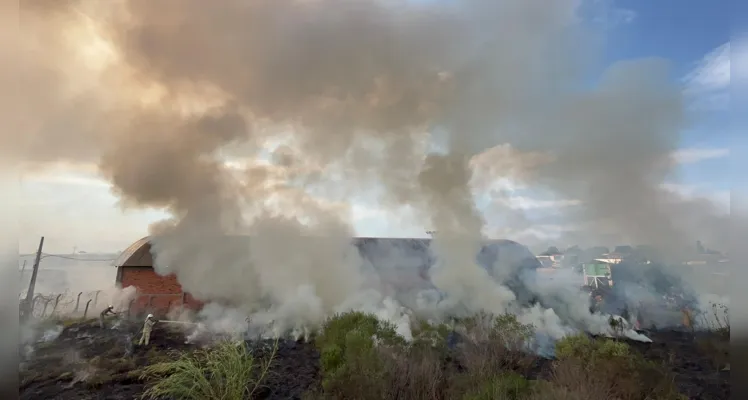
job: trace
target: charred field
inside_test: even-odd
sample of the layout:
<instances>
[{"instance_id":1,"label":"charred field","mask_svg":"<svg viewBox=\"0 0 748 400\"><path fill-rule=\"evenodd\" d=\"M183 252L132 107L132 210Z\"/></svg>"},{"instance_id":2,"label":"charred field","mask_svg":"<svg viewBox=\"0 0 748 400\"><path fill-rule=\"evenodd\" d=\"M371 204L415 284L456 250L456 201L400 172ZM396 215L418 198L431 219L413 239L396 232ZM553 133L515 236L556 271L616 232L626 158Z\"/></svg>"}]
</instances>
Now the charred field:
<instances>
[{"instance_id":1,"label":"charred field","mask_svg":"<svg viewBox=\"0 0 748 400\"><path fill-rule=\"evenodd\" d=\"M387 354L388 365L381 364L381 354L373 359L366 347L355 349L348 334L342 349L335 346L334 324L328 324L327 329L309 343L289 339L246 341L250 354L268 368L265 372L259 364L247 385L253 388L240 398L267 399L314 399L318 398L481 399L501 398L516 399L594 399L606 392L607 398L702 399L728 399L730 394L729 337L719 332L694 333L669 330L647 332L653 343L593 338L584 341L585 335L566 342L570 349L563 358L557 343L557 358L551 359L525 354L519 355L504 346L501 350L492 345L491 335L486 336L487 342L427 351L398 349L399 354ZM210 348L196 344L187 344L184 332L167 326L156 326L149 346L137 346L139 325L122 321L116 328L100 329L96 322L67 322L56 339L36 343L31 351L22 348L19 370L20 399L140 399L157 378L147 371L150 366L172 362ZM621 345L630 350L630 356L620 357L616 349ZM597 342L612 344L592 348L589 344ZM663 383L672 382L672 389L663 389ZM591 352L600 353L593 359L586 359ZM659 381L645 382L653 376L658 376ZM649 388L626 387L641 384Z\"/></svg>"},{"instance_id":2,"label":"charred field","mask_svg":"<svg viewBox=\"0 0 748 400\"><path fill-rule=\"evenodd\" d=\"M55 340L38 344L33 352L20 366L20 399L127 399L140 398L148 383L142 376L144 367L158 363L172 361L203 348L197 344L186 344L187 339L183 331L156 325L148 347L135 345L140 335L139 324L121 323L117 328L101 329L94 320L66 325ZM318 380L318 353L311 344L287 340L279 342L271 367L271 371L255 398L273 398L277 399L298 398ZM263 340L248 343L256 356L262 357L275 342Z\"/></svg>"}]
</instances>

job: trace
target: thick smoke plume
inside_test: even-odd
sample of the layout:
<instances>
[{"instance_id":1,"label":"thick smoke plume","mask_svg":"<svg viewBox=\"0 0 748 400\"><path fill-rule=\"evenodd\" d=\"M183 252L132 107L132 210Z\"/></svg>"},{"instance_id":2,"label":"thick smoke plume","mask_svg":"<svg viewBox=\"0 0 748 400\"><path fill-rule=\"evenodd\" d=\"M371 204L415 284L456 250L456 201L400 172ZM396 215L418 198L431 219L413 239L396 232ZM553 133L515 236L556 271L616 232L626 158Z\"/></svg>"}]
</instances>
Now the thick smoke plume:
<instances>
[{"instance_id":1,"label":"thick smoke plume","mask_svg":"<svg viewBox=\"0 0 748 400\"><path fill-rule=\"evenodd\" d=\"M414 2L402 0L229 0L212 3L198 0L40 1L24 2L22 50L14 71L23 87L19 100L2 99L13 129L4 132L0 149L32 169L54 162L96 162L126 207L167 208L175 218L153 226L156 270L176 274L186 290L201 298L217 300L249 312L271 312L288 325L304 319L311 325L335 310L376 305L391 311L391 298L349 245L352 235L350 198L361 195L392 209L408 204L420 221L437 231L432 249L438 259L431 278L446 300L425 306L432 313L455 313L460 310L515 311L555 332L564 332L545 309L517 310L514 292L494 282L474 261L486 231L485 218L475 204L473 190L505 176L542 186L585 205L570 223L584 224L586 239L601 235L677 249L697 235L714 243L723 239L719 218L707 207L671 197L659 186L672 170L667 157L676 147L684 122L679 88L672 85L664 60L644 60L615 64L590 88L587 73L596 53L579 16L580 0L469 0L458 2ZM586 310L584 298L558 294L550 296L570 308ZM508 143L518 156L516 162L487 156ZM584 314L577 319L591 330L603 330L604 318ZM225 240L228 234L252 239Z\"/></svg>"}]
</instances>

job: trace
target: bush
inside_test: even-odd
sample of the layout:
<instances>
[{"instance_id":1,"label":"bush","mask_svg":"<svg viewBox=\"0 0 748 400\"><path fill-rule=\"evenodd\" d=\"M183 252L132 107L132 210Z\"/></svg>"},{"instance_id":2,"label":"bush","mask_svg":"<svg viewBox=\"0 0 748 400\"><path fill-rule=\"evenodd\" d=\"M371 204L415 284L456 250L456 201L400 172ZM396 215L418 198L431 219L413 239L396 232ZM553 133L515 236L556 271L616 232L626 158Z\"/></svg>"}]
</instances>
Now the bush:
<instances>
[{"instance_id":1,"label":"bush","mask_svg":"<svg viewBox=\"0 0 748 400\"><path fill-rule=\"evenodd\" d=\"M483 377L493 376L499 371L511 370L517 372L524 373L532 364L535 356L527 351L529 349L528 345L534 333L534 326L520 323L514 315L506 314L495 316L484 314L479 314L463 321L465 332L466 340L459 350L458 355L461 362L471 375Z\"/></svg>"},{"instance_id":2,"label":"bush","mask_svg":"<svg viewBox=\"0 0 748 400\"><path fill-rule=\"evenodd\" d=\"M612 360L629 356L630 348L626 343L607 339L598 340L594 340L583 334L578 335L568 336L556 342L556 357L559 359L575 359L585 363L593 363L598 360Z\"/></svg>"},{"instance_id":3,"label":"bush","mask_svg":"<svg viewBox=\"0 0 748 400\"><path fill-rule=\"evenodd\" d=\"M528 342L534 336L534 327L520 323L512 314L496 316L481 314L458 321L456 325L461 337L458 346L447 346L447 339L454 331L449 325L420 322L414 330L414 341L408 344L395 333L394 326L377 320L376 316L359 313L349 313L336 316L327 321L316 342L320 350L323 379L321 398L372 400L392 398L442 400L452 399L473 400L493 399L504 400L589 400L614 399L681 400L669 371L647 360L624 342L610 339L596 340L585 335L571 336L557 342L556 356L550 381L535 381L523 378L535 365L536 355L528 353Z\"/></svg>"},{"instance_id":4,"label":"bush","mask_svg":"<svg viewBox=\"0 0 748 400\"><path fill-rule=\"evenodd\" d=\"M421 349L433 348L443 352L447 350L447 340L452 330L450 326L444 323L436 324L432 324L426 321L420 320L417 325L413 330L413 341L410 348Z\"/></svg>"},{"instance_id":5,"label":"bush","mask_svg":"<svg viewBox=\"0 0 748 400\"><path fill-rule=\"evenodd\" d=\"M244 343L222 342L213 349L182 355L179 359L151 365L144 369L141 378L153 382L143 394L142 398L155 399L164 398L204 400L240 400L248 398L259 388L267 374L277 349L277 342L270 358L258 364Z\"/></svg>"},{"instance_id":6,"label":"bush","mask_svg":"<svg viewBox=\"0 0 748 400\"><path fill-rule=\"evenodd\" d=\"M599 398L641 399L675 400L684 398L678 393L672 374L664 367L644 359L640 353L632 350L626 343L608 339L593 339L585 335L577 335L565 338L559 341L556 346L557 361L554 366L553 377L553 388L566 392L585 394L579 398L595 398L595 396L604 396Z\"/></svg>"},{"instance_id":7,"label":"bush","mask_svg":"<svg viewBox=\"0 0 748 400\"><path fill-rule=\"evenodd\" d=\"M350 312L334 316L326 321L315 341L320 353L320 359L323 378L322 385L326 393L349 398L380 398L386 388L387 382L385 361L377 349L378 345L402 348L405 343L404 339L396 333L395 326L388 322L378 320L376 316L359 312Z\"/></svg>"},{"instance_id":8,"label":"bush","mask_svg":"<svg viewBox=\"0 0 748 400\"><path fill-rule=\"evenodd\" d=\"M461 398L464 400L516 400L525 399L530 394L531 382L516 373L505 373L491 378L487 380L480 386L470 391Z\"/></svg>"}]
</instances>

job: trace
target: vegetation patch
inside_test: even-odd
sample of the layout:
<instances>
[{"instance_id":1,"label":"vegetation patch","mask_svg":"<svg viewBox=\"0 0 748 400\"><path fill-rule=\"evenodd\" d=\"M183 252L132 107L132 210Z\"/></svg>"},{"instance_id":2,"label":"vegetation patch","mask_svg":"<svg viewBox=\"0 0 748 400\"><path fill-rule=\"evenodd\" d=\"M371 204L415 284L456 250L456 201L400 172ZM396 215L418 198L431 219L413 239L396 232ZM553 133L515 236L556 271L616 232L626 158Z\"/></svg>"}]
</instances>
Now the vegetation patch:
<instances>
[{"instance_id":1,"label":"vegetation patch","mask_svg":"<svg viewBox=\"0 0 748 400\"><path fill-rule=\"evenodd\" d=\"M249 342L221 342L215 347L201 349L185 343L184 334L157 327L149 347L132 345L141 326L140 321L114 329L101 330L96 323L77 324L65 329L59 337L36 347L22 367L19 391L23 399L47 398L76 399L93 397L119 399L282 399L289 398L377 400L388 399L441 400L521 399L536 400L678 400L688 398L716 399L729 398L729 370L722 369L729 355L729 328L716 327L709 332L653 332L654 343L631 342L623 338L595 338L584 334L566 337L556 343L554 360L538 357L527 344L535 339L534 327L519 322L513 315L491 315L483 313L442 323L413 321L413 341L406 341L396 333L395 326L370 314L351 312L329 318L316 333L313 344L289 340Z\"/></svg>"},{"instance_id":2,"label":"vegetation patch","mask_svg":"<svg viewBox=\"0 0 748 400\"><path fill-rule=\"evenodd\" d=\"M273 356L265 360L256 360L245 344L226 341L209 350L201 350L191 354L186 354L176 360L154 364L144 368L141 375L142 379L152 382L141 397L148 399L159 399L163 398L205 400L209 399L238 400L250 398L260 388L272 362Z\"/></svg>"}]
</instances>

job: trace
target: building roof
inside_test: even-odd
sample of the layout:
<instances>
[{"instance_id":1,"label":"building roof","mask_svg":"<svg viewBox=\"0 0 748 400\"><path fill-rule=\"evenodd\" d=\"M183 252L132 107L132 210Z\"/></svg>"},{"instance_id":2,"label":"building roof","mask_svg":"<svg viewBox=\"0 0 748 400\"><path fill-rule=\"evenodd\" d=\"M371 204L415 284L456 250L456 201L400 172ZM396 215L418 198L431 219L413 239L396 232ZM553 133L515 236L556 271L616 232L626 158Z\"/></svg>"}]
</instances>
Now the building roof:
<instances>
[{"instance_id":1,"label":"building roof","mask_svg":"<svg viewBox=\"0 0 748 400\"><path fill-rule=\"evenodd\" d=\"M412 262L420 264L424 253L427 253L432 238L386 238L356 237L354 241L361 254L375 264L377 259L391 257L394 252L398 260L404 260L408 265ZM513 264L520 264L524 267L530 267L535 268L540 267L540 263L525 246L511 240L489 240L481 253L492 253L498 258ZM116 267L153 267L153 258L151 252L151 236L147 236L135 242L122 252L112 265ZM419 260L412 260L415 256Z\"/></svg>"},{"instance_id":2,"label":"building roof","mask_svg":"<svg viewBox=\"0 0 748 400\"><path fill-rule=\"evenodd\" d=\"M129 246L121 253L114 262L113 266L117 267L124 266L134 266L149 267L153 266L153 262L151 254L150 236L143 237Z\"/></svg>"}]
</instances>

